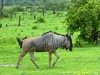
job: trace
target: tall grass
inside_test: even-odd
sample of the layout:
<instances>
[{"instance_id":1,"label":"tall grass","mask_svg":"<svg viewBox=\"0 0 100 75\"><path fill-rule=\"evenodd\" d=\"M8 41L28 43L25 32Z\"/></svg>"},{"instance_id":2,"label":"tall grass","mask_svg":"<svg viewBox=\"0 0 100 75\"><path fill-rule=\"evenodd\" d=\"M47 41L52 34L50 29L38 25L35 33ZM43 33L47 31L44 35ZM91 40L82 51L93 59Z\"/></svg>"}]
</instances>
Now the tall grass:
<instances>
[{"instance_id":1,"label":"tall grass","mask_svg":"<svg viewBox=\"0 0 100 75\"><path fill-rule=\"evenodd\" d=\"M30 55L28 54L25 56L21 62L21 64L20 69L16 69L15 67L8 66L10 67L1 67L0 65L0 75L36 75L56 75L54 74L61 75L99 75L100 73L100 46L97 47L93 46L92 47L76 48L73 49L73 52L69 52L61 49L57 50L57 52L60 57L60 58L54 68L48 68L48 54L47 52L41 53L35 53L35 60L39 66L40 67L39 69L35 68L35 67L30 60ZM30 15L30 13L26 12L25 16L24 14L23 16L22 12L17 12L17 16L14 18L6 18L0 19L0 24L1 22L3 26L4 27L0 28L0 64L16 64L17 61L20 54L21 54L22 50L20 49L16 40L16 37L20 37L21 39L26 36L29 37L38 36L44 33L45 32L49 31L53 31L57 32L61 34L66 34L66 26L64 22L66 16L64 15L67 13L63 13L63 15L59 17L59 16L52 14L52 12L48 11L50 12L46 12L45 16L42 16L45 20L47 22L41 23L33 23L38 19L34 19L34 15ZM73 43L75 43L75 39L79 33L77 32L72 36L73 40ZM21 15L21 26L18 26L18 16ZM36 14L37 18L41 16L42 15L42 13L38 13ZM53 54L52 57L53 55L52 61L53 62L56 58ZM9 26L7 27L6 28L6 23Z\"/></svg>"}]
</instances>

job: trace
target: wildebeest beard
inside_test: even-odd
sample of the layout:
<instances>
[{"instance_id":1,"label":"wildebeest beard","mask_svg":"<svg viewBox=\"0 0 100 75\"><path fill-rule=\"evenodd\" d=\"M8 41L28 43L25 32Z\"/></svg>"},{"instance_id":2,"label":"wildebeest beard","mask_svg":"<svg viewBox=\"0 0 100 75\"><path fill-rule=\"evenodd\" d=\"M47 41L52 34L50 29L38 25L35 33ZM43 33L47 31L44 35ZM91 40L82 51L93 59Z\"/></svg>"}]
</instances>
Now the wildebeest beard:
<instances>
[{"instance_id":1,"label":"wildebeest beard","mask_svg":"<svg viewBox=\"0 0 100 75\"><path fill-rule=\"evenodd\" d=\"M64 51L64 49L68 50L68 47L67 49L66 45L62 46L61 49L63 49Z\"/></svg>"}]
</instances>

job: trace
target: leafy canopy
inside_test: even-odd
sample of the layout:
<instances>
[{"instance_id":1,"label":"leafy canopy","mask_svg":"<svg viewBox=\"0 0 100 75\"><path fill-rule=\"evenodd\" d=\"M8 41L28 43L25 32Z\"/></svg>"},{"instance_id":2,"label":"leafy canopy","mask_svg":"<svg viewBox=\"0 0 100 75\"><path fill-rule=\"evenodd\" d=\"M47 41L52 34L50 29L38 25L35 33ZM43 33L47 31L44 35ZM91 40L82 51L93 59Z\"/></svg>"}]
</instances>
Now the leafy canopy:
<instances>
[{"instance_id":1,"label":"leafy canopy","mask_svg":"<svg viewBox=\"0 0 100 75\"><path fill-rule=\"evenodd\" d=\"M66 19L68 27L67 26L67 30L71 30L69 31L73 33L76 31L79 31L80 33L78 37L78 39L80 39L89 43L90 42L92 41L92 38L94 34L92 34L99 30L100 24L100 1L98 0L75 0L75 2L73 2L68 13L68 15Z\"/></svg>"}]
</instances>

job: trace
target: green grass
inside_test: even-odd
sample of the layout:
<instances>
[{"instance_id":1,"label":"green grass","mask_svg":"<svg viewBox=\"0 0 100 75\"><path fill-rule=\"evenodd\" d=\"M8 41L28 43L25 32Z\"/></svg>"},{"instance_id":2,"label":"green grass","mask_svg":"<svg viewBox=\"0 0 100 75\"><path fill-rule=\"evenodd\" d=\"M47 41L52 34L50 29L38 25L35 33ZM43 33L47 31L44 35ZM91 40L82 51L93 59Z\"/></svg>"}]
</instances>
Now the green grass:
<instances>
[{"instance_id":1,"label":"green grass","mask_svg":"<svg viewBox=\"0 0 100 75\"><path fill-rule=\"evenodd\" d=\"M48 54L47 52L43 53L35 53L35 60L39 66L40 68L38 69L34 66L30 60L29 55L29 54L26 55L21 62L20 68L18 69L17 69L14 67L0 67L0 73L1 73L0 75L29 75L33 74L38 75L49 75L53 74L52 75L56 74L61 75L65 74L66 75L66 74L71 75L99 75L100 73L100 51L99 49L100 47L92 47L90 48L75 48L74 47L73 52L69 52L64 50L60 50L62 49L57 50L57 52L60 57L60 58L55 66L56 67L50 68L48 68ZM20 51L18 47L15 46L11 47L10 45L7 51L6 48L7 50L6 46L1 48L3 49L0 53L1 57L0 55L0 64L16 64L16 63L21 51ZM55 57L53 54L52 57L53 55L52 60L52 64L55 59Z\"/></svg>"},{"instance_id":2,"label":"green grass","mask_svg":"<svg viewBox=\"0 0 100 75\"><path fill-rule=\"evenodd\" d=\"M18 69L17 69L14 67L8 66L10 67L1 67L0 65L0 75L36 75L56 75L54 74L61 75L99 75L100 73L100 45L97 47L93 46L89 47L79 48L74 48L72 52L66 51L61 49L57 50L57 52L60 57L60 58L54 68L48 68L48 54L47 52L41 53L35 53L35 60L37 64L38 64L40 68L38 69L34 66L30 60L30 55L28 54L24 57L20 64L20 68ZM47 31L53 31L57 32L61 34L66 34L66 27L64 22L65 18L65 16L63 16L67 13L65 11L60 17L55 14L56 15L51 14L53 13L49 11L50 12L46 12L45 16L41 16L42 13L37 13L37 18L39 17L43 17L46 22L44 23L33 23L36 21L33 16L28 13L27 15L22 15L22 12L18 13L16 17L12 19L10 18L6 18L0 19L0 23L4 24L2 28L0 28L0 64L16 64L19 56L20 55L22 50L20 49L16 40L16 37L20 37L21 39L26 36L30 37L34 36L38 36L42 34ZM21 26L18 26L18 19L19 13L21 16ZM73 40L73 43L75 43L75 39L79 33L77 32L72 36ZM52 63L56 58L53 54L52 57ZM35 26L39 29L32 29L33 26ZM8 27L6 27L6 24L8 24Z\"/></svg>"}]
</instances>

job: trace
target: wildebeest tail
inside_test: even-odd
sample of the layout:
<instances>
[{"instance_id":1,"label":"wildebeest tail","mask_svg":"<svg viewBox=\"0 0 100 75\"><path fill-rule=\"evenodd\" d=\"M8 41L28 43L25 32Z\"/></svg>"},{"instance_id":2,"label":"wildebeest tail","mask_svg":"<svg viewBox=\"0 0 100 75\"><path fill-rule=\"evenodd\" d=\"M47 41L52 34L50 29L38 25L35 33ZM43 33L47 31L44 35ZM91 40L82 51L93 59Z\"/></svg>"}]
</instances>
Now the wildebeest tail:
<instances>
[{"instance_id":1,"label":"wildebeest tail","mask_svg":"<svg viewBox=\"0 0 100 75\"><path fill-rule=\"evenodd\" d=\"M23 40L22 42L21 39L17 37L18 38L16 38L18 43L20 47L21 49L22 47Z\"/></svg>"}]
</instances>

